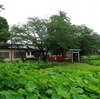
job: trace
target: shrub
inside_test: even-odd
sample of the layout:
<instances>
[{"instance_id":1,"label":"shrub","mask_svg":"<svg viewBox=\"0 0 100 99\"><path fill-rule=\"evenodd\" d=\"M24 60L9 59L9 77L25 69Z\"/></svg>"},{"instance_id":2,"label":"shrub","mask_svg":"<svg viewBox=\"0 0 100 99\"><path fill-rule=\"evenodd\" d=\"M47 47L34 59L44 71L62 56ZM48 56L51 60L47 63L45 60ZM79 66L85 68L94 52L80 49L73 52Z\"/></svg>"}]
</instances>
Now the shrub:
<instances>
[{"instance_id":1,"label":"shrub","mask_svg":"<svg viewBox=\"0 0 100 99\"><path fill-rule=\"evenodd\" d=\"M1 63L4 59L3 55L1 53L0 55L0 61Z\"/></svg>"},{"instance_id":2,"label":"shrub","mask_svg":"<svg viewBox=\"0 0 100 99\"><path fill-rule=\"evenodd\" d=\"M96 55L92 56L84 56L83 58L84 62L88 63L92 65L100 66L100 55Z\"/></svg>"}]
</instances>

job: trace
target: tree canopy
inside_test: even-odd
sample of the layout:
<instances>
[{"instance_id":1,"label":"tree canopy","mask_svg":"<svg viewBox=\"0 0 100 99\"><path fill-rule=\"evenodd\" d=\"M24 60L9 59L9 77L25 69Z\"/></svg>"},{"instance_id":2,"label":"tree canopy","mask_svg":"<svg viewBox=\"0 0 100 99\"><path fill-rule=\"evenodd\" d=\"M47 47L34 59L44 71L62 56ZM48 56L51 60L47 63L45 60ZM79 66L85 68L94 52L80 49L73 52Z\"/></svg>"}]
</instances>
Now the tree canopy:
<instances>
[{"instance_id":1,"label":"tree canopy","mask_svg":"<svg viewBox=\"0 0 100 99\"><path fill-rule=\"evenodd\" d=\"M19 43L17 42L24 44L31 44L40 50L41 50L42 54L43 60L46 60L47 56L48 51L49 52L53 54L60 54L64 55L64 53L70 49L81 49L82 51L81 50L82 55L85 55L90 54L97 50L98 50L98 46L100 43L100 39L96 38L98 37L98 34L96 33L90 28L84 25L76 25L72 24L69 17L67 17L66 13L61 11L58 14L54 15L53 15L48 19L41 19L37 17L32 17L28 18L27 22L23 24L15 25L13 25L10 32L11 32L12 36L12 42L15 43Z\"/></svg>"},{"instance_id":2,"label":"tree canopy","mask_svg":"<svg viewBox=\"0 0 100 99\"><path fill-rule=\"evenodd\" d=\"M6 43L9 39L10 37L9 26L7 21L4 17L0 16L0 44L2 44ZM4 10L4 6L0 4L0 13L2 9L3 10Z\"/></svg>"},{"instance_id":3,"label":"tree canopy","mask_svg":"<svg viewBox=\"0 0 100 99\"><path fill-rule=\"evenodd\" d=\"M54 15L50 17L50 20L48 24L48 33L51 38L52 36L51 40L52 39L54 45L53 46L51 50L54 54L62 54L63 56L64 52L65 52L71 48L75 48L76 47L75 42L75 38L73 34L72 27L72 23L71 25L70 19L71 18L67 17L65 12L60 11L58 15Z\"/></svg>"},{"instance_id":4,"label":"tree canopy","mask_svg":"<svg viewBox=\"0 0 100 99\"><path fill-rule=\"evenodd\" d=\"M15 25L11 28L12 38L12 43L20 43L25 45L32 44L32 45L40 50L41 50L42 54L43 60L46 60L47 51L48 52L50 47L47 42L47 35L48 37L47 30L47 26L46 28L47 21L43 19L40 19L35 17L31 18L33 17L29 18L28 19L28 20L26 24L19 25Z\"/></svg>"},{"instance_id":5,"label":"tree canopy","mask_svg":"<svg viewBox=\"0 0 100 99\"><path fill-rule=\"evenodd\" d=\"M9 30L9 26L7 20L3 17L0 16L0 44L6 43L7 41L10 37L10 32L7 30Z\"/></svg>"},{"instance_id":6,"label":"tree canopy","mask_svg":"<svg viewBox=\"0 0 100 99\"><path fill-rule=\"evenodd\" d=\"M75 32L74 32L77 38L78 44L78 48L81 49L81 54L84 55L92 54L93 53L99 49L99 46L100 42L98 37L97 39L97 35L99 35L90 28L84 25L78 25L80 26L75 26L76 30L75 28Z\"/></svg>"}]
</instances>

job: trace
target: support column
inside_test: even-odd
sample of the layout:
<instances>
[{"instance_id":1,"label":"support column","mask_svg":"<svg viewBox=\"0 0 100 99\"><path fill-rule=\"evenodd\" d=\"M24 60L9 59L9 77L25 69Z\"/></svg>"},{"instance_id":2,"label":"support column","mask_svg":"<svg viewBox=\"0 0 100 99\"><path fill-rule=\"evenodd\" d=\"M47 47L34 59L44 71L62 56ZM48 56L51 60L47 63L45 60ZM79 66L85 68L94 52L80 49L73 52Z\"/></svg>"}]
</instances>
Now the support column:
<instances>
[{"instance_id":1,"label":"support column","mask_svg":"<svg viewBox=\"0 0 100 99\"><path fill-rule=\"evenodd\" d=\"M73 62L73 50L72 52L72 64Z\"/></svg>"},{"instance_id":2,"label":"support column","mask_svg":"<svg viewBox=\"0 0 100 99\"><path fill-rule=\"evenodd\" d=\"M78 50L78 62L80 62L80 55Z\"/></svg>"}]
</instances>

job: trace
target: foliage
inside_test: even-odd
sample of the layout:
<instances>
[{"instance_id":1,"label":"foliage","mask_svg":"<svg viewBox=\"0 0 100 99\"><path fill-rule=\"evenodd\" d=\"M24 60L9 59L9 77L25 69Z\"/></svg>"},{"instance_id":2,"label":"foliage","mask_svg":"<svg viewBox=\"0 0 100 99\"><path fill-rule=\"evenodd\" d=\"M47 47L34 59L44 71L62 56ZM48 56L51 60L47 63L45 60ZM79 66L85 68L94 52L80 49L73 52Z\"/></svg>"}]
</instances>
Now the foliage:
<instances>
[{"instance_id":1,"label":"foliage","mask_svg":"<svg viewBox=\"0 0 100 99\"><path fill-rule=\"evenodd\" d=\"M32 45L40 50L42 54L43 60L46 60L45 56L46 58L47 56L47 52L49 51L50 47L49 45L48 47L47 37L48 33L47 35L47 29L46 27L47 21L43 19L40 19L35 17L31 18L32 17L28 18L28 20L26 24L20 25L13 25L10 32L11 32L12 36L12 43L21 43L25 45L32 44Z\"/></svg>"},{"instance_id":2,"label":"foliage","mask_svg":"<svg viewBox=\"0 0 100 99\"><path fill-rule=\"evenodd\" d=\"M88 63L92 65L100 66L100 59L98 60L90 60L86 63Z\"/></svg>"},{"instance_id":3,"label":"foliage","mask_svg":"<svg viewBox=\"0 0 100 99\"><path fill-rule=\"evenodd\" d=\"M0 16L0 44L6 43L9 38L10 38L10 34L8 30L9 28L8 24L6 19Z\"/></svg>"},{"instance_id":4,"label":"foliage","mask_svg":"<svg viewBox=\"0 0 100 99\"><path fill-rule=\"evenodd\" d=\"M50 37L53 43L52 44L53 47L51 48L51 52L55 54L62 54L63 56L64 52L65 52L71 48L74 47L75 49L75 42L74 44L75 39L73 35L72 28L72 26L69 18L67 17L65 12L60 11L58 15L53 15L51 16L49 21L50 21L48 24L48 29L49 39Z\"/></svg>"},{"instance_id":5,"label":"foliage","mask_svg":"<svg viewBox=\"0 0 100 99\"><path fill-rule=\"evenodd\" d=\"M83 58L84 62L88 63L92 65L100 66L100 55L96 55L92 56L84 56Z\"/></svg>"},{"instance_id":6,"label":"foliage","mask_svg":"<svg viewBox=\"0 0 100 99\"><path fill-rule=\"evenodd\" d=\"M90 56L83 56L83 59L87 59L88 61L88 59L93 60L99 60L100 59L100 55L94 55Z\"/></svg>"},{"instance_id":7,"label":"foliage","mask_svg":"<svg viewBox=\"0 0 100 99\"><path fill-rule=\"evenodd\" d=\"M27 45L31 43L33 46L40 50L42 55L42 59L45 60L47 59L47 56L49 52L53 54L59 54L63 56L69 49L81 49L81 55L89 55L95 53L99 48L100 42L100 38L97 33L96 33L90 28L84 25L76 25L72 24L69 17L67 17L66 13L62 11L61 10L58 14L54 15L53 15L48 19L41 19L37 17L33 17L28 18L27 22L24 24L20 25L13 25L10 32L11 32L12 36L11 35L12 41L12 43L19 43Z\"/></svg>"},{"instance_id":8,"label":"foliage","mask_svg":"<svg viewBox=\"0 0 100 99\"><path fill-rule=\"evenodd\" d=\"M76 37L77 37L79 49L81 49L81 54L84 55L88 55L93 54L98 50L100 42L98 37L97 39L97 34L90 28L84 25L79 25L81 26L76 26L75 33Z\"/></svg>"},{"instance_id":9,"label":"foliage","mask_svg":"<svg viewBox=\"0 0 100 99\"><path fill-rule=\"evenodd\" d=\"M1 63L4 59L4 58L0 53L0 61Z\"/></svg>"},{"instance_id":10,"label":"foliage","mask_svg":"<svg viewBox=\"0 0 100 99\"><path fill-rule=\"evenodd\" d=\"M37 69L33 69L32 63L25 63L19 62L21 63L6 63L0 64L0 98L3 99L99 99L100 95L100 78L99 80L100 72L100 68L98 67L94 67L82 64L74 64L67 66L63 67L59 66L52 68L36 70ZM42 63L38 63L39 66ZM34 66L36 64L35 62Z\"/></svg>"}]
</instances>

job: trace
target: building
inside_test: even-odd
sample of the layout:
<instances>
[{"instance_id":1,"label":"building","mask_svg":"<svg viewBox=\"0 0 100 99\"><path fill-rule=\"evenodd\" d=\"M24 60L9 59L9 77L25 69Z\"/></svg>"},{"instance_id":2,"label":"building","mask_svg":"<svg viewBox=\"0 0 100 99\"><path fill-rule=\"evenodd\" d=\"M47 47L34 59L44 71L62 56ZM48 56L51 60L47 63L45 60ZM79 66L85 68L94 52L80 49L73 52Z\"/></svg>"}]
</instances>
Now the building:
<instances>
[{"instance_id":1,"label":"building","mask_svg":"<svg viewBox=\"0 0 100 99\"><path fill-rule=\"evenodd\" d=\"M41 59L41 50L38 49L38 48L31 46L33 45L23 46L19 44L14 44L10 45L12 44L8 44L6 45L0 46L0 56L1 54L4 58L4 61L15 61L24 60L22 61L27 60L37 60ZM76 62L80 62L80 51L82 50L78 49L69 49L71 50L67 51L64 57L59 56L53 57L48 57L48 60L51 61L65 61Z\"/></svg>"},{"instance_id":2,"label":"building","mask_svg":"<svg viewBox=\"0 0 100 99\"><path fill-rule=\"evenodd\" d=\"M24 60L22 61L27 60L33 60L38 59L41 53L41 51L40 50L36 48L31 45L25 46L23 46L19 44L14 44L10 45L12 44L6 44L8 45L4 45L0 46L0 56L1 54L4 58L4 61L15 61Z\"/></svg>"},{"instance_id":3,"label":"building","mask_svg":"<svg viewBox=\"0 0 100 99\"><path fill-rule=\"evenodd\" d=\"M7 45L0 46L0 54L4 57L4 61L17 61L23 59L27 58L26 57L26 48L18 45L11 45L7 44Z\"/></svg>"}]
</instances>

